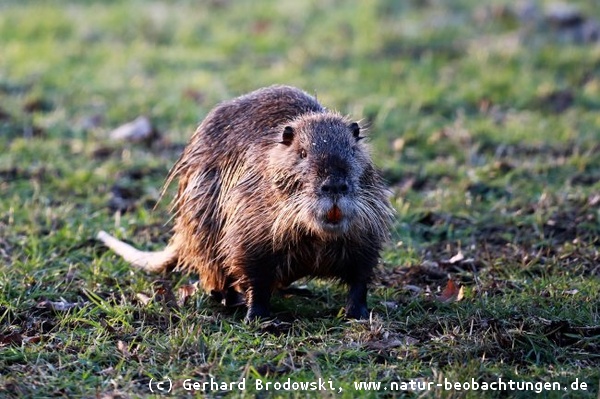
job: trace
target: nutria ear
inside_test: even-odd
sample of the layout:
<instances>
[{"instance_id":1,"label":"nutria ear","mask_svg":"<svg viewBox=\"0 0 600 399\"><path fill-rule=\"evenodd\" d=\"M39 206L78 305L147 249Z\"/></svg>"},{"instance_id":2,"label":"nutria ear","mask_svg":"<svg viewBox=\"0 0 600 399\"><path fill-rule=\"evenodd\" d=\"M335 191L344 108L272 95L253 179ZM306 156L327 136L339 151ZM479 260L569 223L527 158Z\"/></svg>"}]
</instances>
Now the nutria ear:
<instances>
[{"instance_id":1,"label":"nutria ear","mask_svg":"<svg viewBox=\"0 0 600 399\"><path fill-rule=\"evenodd\" d=\"M282 136L282 140L280 143L285 145L287 146L291 145L294 137L294 131L292 127L290 126L286 126L283 131Z\"/></svg>"},{"instance_id":2,"label":"nutria ear","mask_svg":"<svg viewBox=\"0 0 600 399\"><path fill-rule=\"evenodd\" d=\"M363 138L365 137L359 137L360 131L360 127L357 122L352 122L349 126L349 128L352 132L355 139L358 141Z\"/></svg>"}]
</instances>

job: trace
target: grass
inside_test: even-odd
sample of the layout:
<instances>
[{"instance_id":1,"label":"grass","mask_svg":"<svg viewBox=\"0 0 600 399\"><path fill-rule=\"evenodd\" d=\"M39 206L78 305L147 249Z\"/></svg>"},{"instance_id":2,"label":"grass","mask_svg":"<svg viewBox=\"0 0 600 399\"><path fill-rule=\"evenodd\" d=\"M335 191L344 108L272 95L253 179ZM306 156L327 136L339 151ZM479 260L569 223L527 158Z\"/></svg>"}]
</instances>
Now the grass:
<instances>
[{"instance_id":1,"label":"grass","mask_svg":"<svg viewBox=\"0 0 600 399\"><path fill-rule=\"evenodd\" d=\"M0 394L18 397L154 397L148 386L170 377L175 395L203 396L203 392L186 392L183 380L236 382L246 378L246 391L212 392L208 396L306 397L303 391L256 391L255 382L330 381L343 392L315 391L309 397L530 397L532 392L435 389L431 391L356 391L354 382L460 382L559 382L567 391L542 391L541 398L597 398L600 385L600 117L600 48L597 43L577 41L570 28L557 27L544 18L546 4L543 0L528 18L512 2L440 1L323 1L291 2L209 1L45 2L6 0L0 8ZM169 238L168 200L156 203L164 177L196 125L217 102L274 82L292 84L317 94L321 103L369 123L374 157L392 188L398 218L368 299L374 315L367 323L342 320L344 288L325 282L308 282L314 297L292 296L273 300L279 325L244 325L242 311L225 310L200 293L190 296L194 275L150 276L136 272L92 240L98 229L108 230L145 248L161 248ZM110 130L143 114L150 118L161 139L147 144L116 143L107 138ZM449 277L465 290L462 300L441 301ZM600 13L589 2L574 2L586 19L600 19ZM571 390L573 382L587 383L587 390Z\"/></svg>"}]
</instances>

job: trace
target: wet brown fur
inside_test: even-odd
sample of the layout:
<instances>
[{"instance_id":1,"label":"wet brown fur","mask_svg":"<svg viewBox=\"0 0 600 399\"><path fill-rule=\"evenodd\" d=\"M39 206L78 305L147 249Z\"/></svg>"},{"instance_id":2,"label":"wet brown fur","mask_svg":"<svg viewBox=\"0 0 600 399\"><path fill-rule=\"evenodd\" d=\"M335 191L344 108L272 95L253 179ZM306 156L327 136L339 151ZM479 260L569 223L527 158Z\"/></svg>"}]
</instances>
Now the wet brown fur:
<instances>
[{"instance_id":1,"label":"wet brown fur","mask_svg":"<svg viewBox=\"0 0 600 399\"><path fill-rule=\"evenodd\" d=\"M248 319L269 315L268 304L271 292L303 277L335 278L351 286L345 313L351 317L366 317L366 289L383 243L387 238L392 211L385 188L358 133L358 127L346 118L324 108L312 97L300 90L285 86L271 86L222 103L213 109L199 126L167 178L166 186L174 180L179 179L178 191L173 202L175 217L174 233L167 249L175 255L159 265L138 267L155 271L168 266L198 273L205 290L231 303L241 295L248 304ZM342 216L342 222L327 222L327 212L335 205Z\"/></svg>"}]
</instances>

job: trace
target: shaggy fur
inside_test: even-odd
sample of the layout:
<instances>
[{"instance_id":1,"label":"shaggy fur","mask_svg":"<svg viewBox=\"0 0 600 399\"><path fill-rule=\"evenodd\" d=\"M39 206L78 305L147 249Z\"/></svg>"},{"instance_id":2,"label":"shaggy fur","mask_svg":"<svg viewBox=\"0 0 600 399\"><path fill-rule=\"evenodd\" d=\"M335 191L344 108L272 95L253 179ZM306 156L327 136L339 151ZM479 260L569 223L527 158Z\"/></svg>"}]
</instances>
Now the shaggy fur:
<instances>
[{"instance_id":1,"label":"shaggy fur","mask_svg":"<svg viewBox=\"0 0 600 399\"><path fill-rule=\"evenodd\" d=\"M360 127L346 118L323 107L312 97L300 90L285 86L272 86L222 103L212 110L198 128L167 178L166 186L175 179L179 180L178 191L173 203L175 218L174 233L166 250L155 253L138 251L103 232L98 237L134 265L149 271L159 271L171 266L198 273L205 290L229 304L245 301L248 308L247 319L269 316L270 293L303 277L318 277L338 279L349 286L347 317L364 318L368 316L366 301L367 286L383 243L387 239L392 213L387 191L373 164L360 134Z\"/></svg>"}]
</instances>

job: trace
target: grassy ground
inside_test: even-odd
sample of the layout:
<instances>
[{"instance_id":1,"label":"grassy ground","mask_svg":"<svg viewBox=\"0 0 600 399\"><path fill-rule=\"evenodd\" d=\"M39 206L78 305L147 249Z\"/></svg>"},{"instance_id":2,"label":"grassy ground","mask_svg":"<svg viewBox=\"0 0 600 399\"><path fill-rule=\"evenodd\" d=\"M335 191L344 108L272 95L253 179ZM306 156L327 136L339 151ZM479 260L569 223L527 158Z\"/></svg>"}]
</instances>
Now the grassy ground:
<instances>
[{"instance_id":1,"label":"grassy ground","mask_svg":"<svg viewBox=\"0 0 600 399\"><path fill-rule=\"evenodd\" d=\"M186 395L183 380L230 382L246 380L246 391L233 390L229 395L268 397L531 397L533 392L445 390L445 381L491 383L499 379L533 383L558 382L567 390L542 392L539 397L599 397L600 371L600 46L580 34L581 21L566 27L547 19L547 3L530 1L528 9L502 2L452 1L285 1L260 3L230 0L145 2L41 1L4 0L0 5L0 396L125 398L150 396L157 382L170 377L175 395ZM288 83L317 94L322 103L369 123L374 156L394 191L397 223L369 298L373 314L369 323L342 320L344 289L321 281L307 283L314 297L290 296L273 301L280 325L244 325L242 312L227 311L199 293L189 296L195 276L150 276L134 271L91 239L99 229L108 230L145 248L160 248L169 238L168 200L155 205L163 179L199 120L219 101L271 83ZM107 138L110 130L143 114L149 117L161 137L146 144L117 143ZM255 382L315 381L322 377L343 392L257 391ZM431 391L390 391L390 383L413 380L442 384ZM588 22L600 17L600 9L583 0L577 6ZM379 391L357 392L354 381L383 382ZM464 290L462 300L447 289L449 277ZM572 390L573 382L587 383L587 390Z\"/></svg>"}]
</instances>

